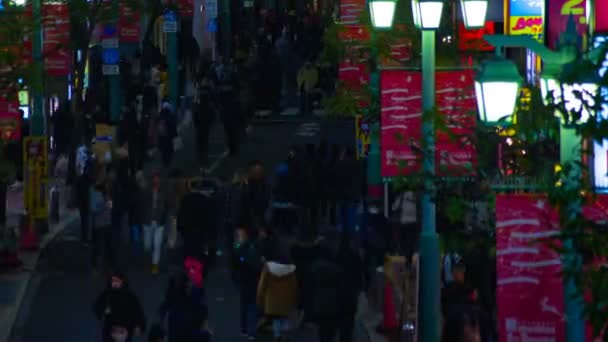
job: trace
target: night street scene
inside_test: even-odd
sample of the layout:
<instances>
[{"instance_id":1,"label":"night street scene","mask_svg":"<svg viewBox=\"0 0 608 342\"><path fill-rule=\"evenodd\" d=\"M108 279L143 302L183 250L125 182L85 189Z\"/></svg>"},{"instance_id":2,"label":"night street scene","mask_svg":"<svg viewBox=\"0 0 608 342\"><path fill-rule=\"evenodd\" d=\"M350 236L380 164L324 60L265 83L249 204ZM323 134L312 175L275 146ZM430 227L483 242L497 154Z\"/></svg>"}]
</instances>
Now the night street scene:
<instances>
[{"instance_id":1,"label":"night street scene","mask_svg":"<svg viewBox=\"0 0 608 342\"><path fill-rule=\"evenodd\" d=\"M608 0L0 0L0 203L0 322L1 342L608 342Z\"/></svg>"}]
</instances>

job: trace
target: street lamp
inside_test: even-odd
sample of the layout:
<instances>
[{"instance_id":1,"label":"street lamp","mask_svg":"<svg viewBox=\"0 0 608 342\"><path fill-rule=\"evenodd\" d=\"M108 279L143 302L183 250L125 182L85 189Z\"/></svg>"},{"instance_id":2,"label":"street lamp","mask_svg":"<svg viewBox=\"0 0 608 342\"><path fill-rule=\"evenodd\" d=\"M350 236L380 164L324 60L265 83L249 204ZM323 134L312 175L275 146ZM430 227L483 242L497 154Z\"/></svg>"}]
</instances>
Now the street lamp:
<instances>
[{"instance_id":1,"label":"street lamp","mask_svg":"<svg viewBox=\"0 0 608 342\"><path fill-rule=\"evenodd\" d=\"M476 76L475 85L476 94L481 121L487 124L496 124L502 119L509 116L513 113L516 103L520 86L523 80L514 63L501 57L495 59L483 62L481 68Z\"/></svg>"},{"instance_id":2,"label":"street lamp","mask_svg":"<svg viewBox=\"0 0 608 342\"><path fill-rule=\"evenodd\" d=\"M395 0L369 0L369 9L371 18L372 26L376 29L390 29L393 24L394 15L397 1Z\"/></svg>"},{"instance_id":3,"label":"street lamp","mask_svg":"<svg viewBox=\"0 0 608 342\"><path fill-rule=\"evenodd\" d=\"M467 29L481 28L485 26L485 20L487 11L488 1L486 0L460 0L460 2L464 24Z\"/></svg>"},{"instance_id":4,"label":"street lamp","mask_svg":"<svg viewBox=\"0 0 608 342\"><path fill-rule=\"evenodd\" d=\"M439 28L443 7L445 1L439 0L412 0L412 9L414 22L417 28L424 30L435 30Z\"/></svg>"}]
</instances>

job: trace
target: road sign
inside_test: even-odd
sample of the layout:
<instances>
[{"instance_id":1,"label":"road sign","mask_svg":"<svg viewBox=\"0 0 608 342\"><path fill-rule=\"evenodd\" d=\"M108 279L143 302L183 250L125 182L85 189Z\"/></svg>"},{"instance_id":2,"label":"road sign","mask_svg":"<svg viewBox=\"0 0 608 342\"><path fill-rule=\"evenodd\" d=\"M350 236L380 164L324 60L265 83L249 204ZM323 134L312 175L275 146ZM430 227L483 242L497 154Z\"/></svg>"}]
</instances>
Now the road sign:
<instances>
[{"instance_id":1,"label":"road sign","mask_svg":"<svg viewBox=\"0 0 608 342\"><path fill-rule=\"evenodd\" d=\"M213 19L217 18L218 14L218 5L217 0L205 0L205 12L208 19Z\"/></svg>"},{"instance_id":2,"label":"road sign","mask_svg":"<svg viewBox=\"0 0 608 342\"><path fill-rule=\"evenodd\" d=\"M165 21L168 22L175 22L177 21L177 17L174 11L167 11L164 15Z\"/></svg>"},{"instance_id":3,"label":"road sign","mask_svg":"<svg viewBox=\"0 0 608 342\"><path fill-rule=\"evenodd\" d=\"M102 62L105 64L118 64L120 59L120 56L119 49L104 49L102 55Z\"/></svg>"},{"instance_id":4,"label":"road sign","mask_svg":"<svg viewBox=\"0 0 608 342\"><path fill-rule=\"evenodd\" d=\"M105 49L118 49L119 47L119 40L116 38L109 38L107 39L103 39L102 42L102 48Z\"/></svg>"},{"instance_id":5,"label":"road sign","mask_svg":"<svg viewBox=\"0 0 608 342\"><path fill-rule=\"evenodd\" d=\"M216 33L218 29L217 20L215 19L209 19L207 26L206 25L206 30L211 33Z\"/></svg>"},{"instance_id":6,"label":"road sign","mask_svg":"<svg viewBox=\"0 0 608 342\"><path fill-rule=\"evenodd\" d=\"M117 64L104 64L102 67L102 74L104 75L111 76L118 75L120 74L119 67Z\"/></svg>"},{"instance_id":7,"label":"road sign","mask_svg":"<svg viewBox=\"0 0 608 342\"><path fill-rule=\"evenodd\" d=\"M163 31L166 33L176 33L177 31L177 22L175 21L165 21L165 22L163 26Z\"/></svg>"}]
</instances>

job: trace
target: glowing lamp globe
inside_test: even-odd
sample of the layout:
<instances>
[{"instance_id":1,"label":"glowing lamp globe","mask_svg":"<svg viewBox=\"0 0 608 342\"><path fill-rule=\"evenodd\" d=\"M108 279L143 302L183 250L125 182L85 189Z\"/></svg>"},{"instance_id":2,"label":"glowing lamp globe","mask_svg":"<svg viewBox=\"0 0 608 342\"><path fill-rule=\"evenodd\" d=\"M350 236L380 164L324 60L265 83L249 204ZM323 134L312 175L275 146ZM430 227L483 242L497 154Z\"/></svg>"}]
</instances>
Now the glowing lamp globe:
<instances>
[{"instance_id":1,"label":"glowing lamp globe","mask_svg":"<svg viewBox=\"0 0 608 342\"><path fill-rule=\"evenodd\" d=\"M516 65L512 62L503 58L485 61L476 76L475 87L479 113L481 121L487 124L496 124L501 120L512 115L516 104L519 92L523 79L519 73Z\"/></svg>"},{"instance_id":2,"label":"glowing lamp globe","mask_svg":"<svg viewBox=\"0 0 608 342\"><path fill-rule=\"evenodd\" d=\"M486 0L460 0L461 9L465 28L470 29L483 28L485 25L486 13L487 15L488 1Z\"/></svg>"},{"instance_id":3,"label":"glowing lamp globe","mask_svg":"<svg viewBox=\"0 0 608 342\"><path fill-rule=\"evenodd\" d=\"M375 29L389 29L392 27L397 1L395 0L369 0L369 8L372 25Z\"/></svg>"},{"instance_id":4,"label":"glowing lamp globe","mask_svg":"<svg viewBox=\"0 0 608 342\"><path fill-rule=\"evenodd\" d=\"M412 0L412 10L415 26L423 30L435 30L439 28L440 24L441 18L444 2L436 0Z\"/></svg>"}]
</instances>

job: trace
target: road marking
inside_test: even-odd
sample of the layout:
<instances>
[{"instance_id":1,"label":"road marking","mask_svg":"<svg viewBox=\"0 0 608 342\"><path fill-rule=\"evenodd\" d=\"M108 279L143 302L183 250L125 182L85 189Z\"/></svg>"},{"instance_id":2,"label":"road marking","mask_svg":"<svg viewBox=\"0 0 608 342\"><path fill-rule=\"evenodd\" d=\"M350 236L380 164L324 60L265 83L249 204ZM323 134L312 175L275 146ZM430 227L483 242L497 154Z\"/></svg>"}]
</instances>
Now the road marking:
<instances>
[{"instance_id":1,"label":"road marking","mask_svg":"<svg viewBox=\"0 0 608 342\"><path fill-rule=\"evenodd\" d=\"M216 159L210 167L205 169L204 172L207 173L211 173L215 171L221 164L225 158L229 155L229 151L227 150L226 150Z\"/></svg>"}]
</instances>

